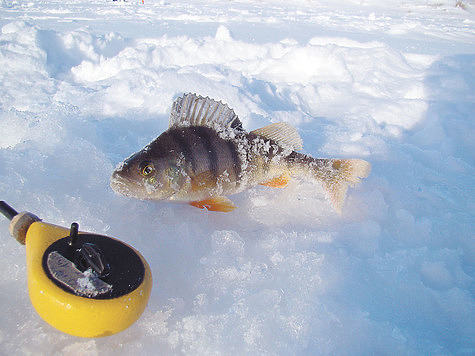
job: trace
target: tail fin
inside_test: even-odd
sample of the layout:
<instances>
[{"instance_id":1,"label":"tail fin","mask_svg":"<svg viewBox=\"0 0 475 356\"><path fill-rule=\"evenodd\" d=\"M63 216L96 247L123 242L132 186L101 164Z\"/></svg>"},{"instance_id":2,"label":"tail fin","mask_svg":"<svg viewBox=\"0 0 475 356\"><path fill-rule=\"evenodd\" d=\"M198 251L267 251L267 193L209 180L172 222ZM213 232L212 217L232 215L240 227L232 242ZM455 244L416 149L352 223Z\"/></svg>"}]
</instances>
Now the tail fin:
<instances>
[{"instance_id":1,"label":"tail fin","mask_svg":"<svg viewBox=\"0 0 475 356\"><path fill-rule=\"evenodd\" d=\"M360 182L360 178L366 178L369 174L371 170L371 164L365 160L357 159L322 159L317 161L314 173L317 178L322 182L328 197L331 201L334 208L338 213L341 213L347 190L349 185L353 185Z\"/></svg>"}]
</instances>

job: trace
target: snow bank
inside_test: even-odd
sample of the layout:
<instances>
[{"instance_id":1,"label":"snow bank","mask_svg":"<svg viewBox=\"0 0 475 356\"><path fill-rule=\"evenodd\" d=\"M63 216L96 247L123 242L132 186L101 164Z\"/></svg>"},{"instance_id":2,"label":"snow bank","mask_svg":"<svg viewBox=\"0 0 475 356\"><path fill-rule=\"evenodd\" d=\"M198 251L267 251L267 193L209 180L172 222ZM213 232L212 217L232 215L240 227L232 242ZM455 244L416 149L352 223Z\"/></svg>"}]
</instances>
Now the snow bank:
<instances>
[{"instance_id":1,"label":"snow bank","mask_svg":"<svg viewBox=\"0 0 475 356\"><path fill-rule=\"evenodd\" d=\"M461 9L422 1L410 5L393 0L384 18L373 2L363 2L364 15L350 14L356 2L347 1L351 8L339 14L328 5L321 14L334 14L325 27L358 28L358 33L303 34L321 7L297 4L291 14L285 5L266 8L271 17L255 14L253 4L243 2L227 5L212 3L194 17L188 14L200 4L151 4L149 8L128 4L109 5L62 3L55 15L65 21L71 16L81 23L80 13L99 27L112 13L122 21L123 30L105 31L72 23L59 30L47 3L41 16L26 21L6 20L17 10L31 16L27 5L8 1L0 37L0 196L19 210L27 209L54 223L66 225L78 220L82 229L118 237L142 251L152 268L155 282L149 306L137 324L117 336L87 341L64 335L45 324L35 313L27 298L23 247L8 236L7 221L0 218L0 241L4 258L0 259L0 349L3 353L142 354L213 354L472 354L475 313L473 287L475 252L473 240L474 204L474 55L458 49L473 40L473 18L456 25ZM175 97L190 90L229 103L249 130L280 120L291 122L304 137L304 151L315 156L367 158L373 165L371 176L349 194L341 217L333 212L320 187L296 180L283 190L259 187L232 197L239 209L229 214L208 213L188 206L136 201L114 195L107 184L114 166L167 128L170 106ZM283 26L283 33L267 39L252 41L242 34L253 26L239 21L246 17L242 11ZM436 7L444 7L451 36L463 43L449 54L439 51L441 33L425 15ZM170 33L137 33L138 15L152 26L174 20ZM427 47L405 48L404 40L428 33ZM186 22L211 20L211 34ZM305 21L293 30L285 24L294 14ZM405 27L398 37L384 37L404 21ZM368 35L385 27L385 36ZM414 14L400 17L409 7Z\"/></svg>"}]
</instances>

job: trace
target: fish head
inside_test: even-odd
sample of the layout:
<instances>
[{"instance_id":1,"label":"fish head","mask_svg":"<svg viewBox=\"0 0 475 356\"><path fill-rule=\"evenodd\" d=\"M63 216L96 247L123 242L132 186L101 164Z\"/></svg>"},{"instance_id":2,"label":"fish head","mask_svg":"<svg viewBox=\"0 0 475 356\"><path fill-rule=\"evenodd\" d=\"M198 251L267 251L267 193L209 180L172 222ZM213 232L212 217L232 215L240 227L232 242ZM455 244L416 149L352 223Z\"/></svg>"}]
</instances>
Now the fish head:
<instances>
[{"instance_id":1,"label":"fish head","mask_svg":"<svg viewBox=\"0 0 475 356\"><path fill-rule=\"evenodd\" d=\"M174 152L159 156L151 154L147 148L133 155L117 166L111 177L110 186L117 193L133 198L151 200L174 200L174 196L182 189L189 179L183 164L183 160Z\"/></svg>"}]
</instances>

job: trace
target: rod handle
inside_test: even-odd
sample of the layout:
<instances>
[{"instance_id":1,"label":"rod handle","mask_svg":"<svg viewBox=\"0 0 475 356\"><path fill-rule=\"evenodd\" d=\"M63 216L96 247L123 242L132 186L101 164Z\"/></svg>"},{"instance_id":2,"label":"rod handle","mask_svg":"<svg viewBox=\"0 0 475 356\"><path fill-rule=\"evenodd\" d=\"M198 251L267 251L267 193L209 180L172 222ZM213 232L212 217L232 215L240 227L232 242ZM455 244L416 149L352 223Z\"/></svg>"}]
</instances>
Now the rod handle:
<instances>
[{"instance_id":1,"label":"rod handle","mask_svg":"<svg viewBox=\"0 0 475 356\"><path fill-rule=\"evenodd\" d=\"M9 227L10 233L16 240L22 244L25 244L26 236L28 229L33 223L37 221L41 221L41 219L35 215L31 213L27 212L23 212L19 213L4 201L0 201L0 212L11 221Z\"/></svg>"},{"instance_id":2,"label":"rod handle","mask_svg":"<svg viewBox=\"0 0 475 356\"><path fill-rule=\"evenodd\" d=\"M1 213L7 218L11 221L17 214L18 216L18 212L9 205L4 201L0 201L0 213Z\"/></svg>"}]
</instances>

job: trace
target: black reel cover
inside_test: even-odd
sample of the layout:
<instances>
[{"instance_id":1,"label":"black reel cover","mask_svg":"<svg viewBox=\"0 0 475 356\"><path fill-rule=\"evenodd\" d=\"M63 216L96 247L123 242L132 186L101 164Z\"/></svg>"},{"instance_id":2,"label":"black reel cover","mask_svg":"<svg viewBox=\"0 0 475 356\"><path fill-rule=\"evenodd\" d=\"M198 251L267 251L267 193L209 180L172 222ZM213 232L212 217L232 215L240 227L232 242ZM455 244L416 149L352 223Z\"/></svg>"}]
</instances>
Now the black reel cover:
<instances>
[{"instance_id":1,"label":"black reel cover","mask_svg":"<svg viewBox=\"0 0 475 356\"><path fill-rule=\"evenodd\" d=\"M110 237L96 234L78 233L78 224L72 223L70 235L56 241L47 248L43 256L42 262L43 268L48 277L59 287L68 292L83 297L98 299L112 299L128 294L137 288L144 280L145 268L141 259L133 249L121 242Z\"/></svg>"}]
</instances>

